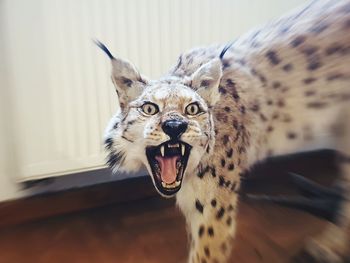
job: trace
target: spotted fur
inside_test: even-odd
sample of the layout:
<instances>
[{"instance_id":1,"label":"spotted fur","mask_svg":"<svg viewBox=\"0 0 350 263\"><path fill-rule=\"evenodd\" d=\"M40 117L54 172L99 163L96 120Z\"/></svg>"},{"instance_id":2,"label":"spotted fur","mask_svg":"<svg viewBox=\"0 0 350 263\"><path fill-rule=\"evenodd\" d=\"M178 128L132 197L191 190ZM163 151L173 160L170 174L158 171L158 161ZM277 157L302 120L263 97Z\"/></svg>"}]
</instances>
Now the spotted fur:
<instances>
[{"instance_id":1,"label":"spotted fur","mask_svg":"<svg viewBox=\"0 0 350 263\"><path fill-rule=\"evenodd\" d=\"M177 194L177 203L185 216L192 241L188 262L227 262L235 236L238 193L241 178L255 163L268 157L316 148L331 147L350 157L350 1L311 1L307 6L247 34L228 46L215 46L194 49L181 55L177 63L168 74L158 81L150 81L140 75L132 64L114 57L108 52L113 64L112 78L119 96L121 108L112 119L106 131L106 148L109 153L108 162L115 170L119 168L127 171L136 170L143 166L149 167L145 155L146 145L158 145L169 138L160 128L165 119L185 119L189 124L188 129L180 138L193 147L181 190ZM323 234L305 247L315 259L325 258L330 262L345 262L345 258L350 255L350 203L344 200L340 214L338 225L333 225ZM143 101L151 101L160 107L159 114L149 117L139 112ZM193 117L184 115L184 107L195 100L204 110L203 114ZM346 193L350 193L350 162L341 162L340 166L343 171L343 186Z\"/></svg>"}]
</instances>

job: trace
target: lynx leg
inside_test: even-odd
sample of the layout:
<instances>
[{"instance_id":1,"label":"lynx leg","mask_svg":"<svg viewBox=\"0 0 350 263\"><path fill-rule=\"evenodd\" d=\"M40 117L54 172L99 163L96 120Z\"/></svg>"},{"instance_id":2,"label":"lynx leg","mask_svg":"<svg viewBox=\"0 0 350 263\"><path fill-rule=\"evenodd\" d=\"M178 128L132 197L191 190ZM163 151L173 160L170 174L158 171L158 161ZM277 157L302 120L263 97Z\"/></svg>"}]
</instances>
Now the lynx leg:
<instances>
[{"instance_id":1,"label":"lynx leg","mask_svg":"<svg viewBox=\"0 0 350 263\"><path fill-rule=\"evenodd\" d=\"M230 204L226 205L222 204L219 202L213 207L214 202L208 204L204 206L204 210L209 208L212 211L203 211L204 216L192 215L191 223L189 221L189 227L191 239L190 253L188 263L226 263L230 255L231 249L235 234L236 226L235 222L236 220L236 214L237 196L230 199Z\"/></svg>"},{"instance_id":2,"label":"lynx leg","mask_svg":"<svg viewBox=\"0 0 350 263\"><path fill-rule=\"evenodd\" d=\"M334 263L338 263L350 262L350 113L349 109L346 113L348 115L341 119L347 121L343 124L339 138L338 149L340 153L339 163L342 175L338 185L344 196L344 198L340 206L337 217L334 224L330 223L323 233L316 237L308 241L302 254L307 254L313 258L315 262ZM301 261L296 260L297 262Z\"/></svg>"}]
</instances>

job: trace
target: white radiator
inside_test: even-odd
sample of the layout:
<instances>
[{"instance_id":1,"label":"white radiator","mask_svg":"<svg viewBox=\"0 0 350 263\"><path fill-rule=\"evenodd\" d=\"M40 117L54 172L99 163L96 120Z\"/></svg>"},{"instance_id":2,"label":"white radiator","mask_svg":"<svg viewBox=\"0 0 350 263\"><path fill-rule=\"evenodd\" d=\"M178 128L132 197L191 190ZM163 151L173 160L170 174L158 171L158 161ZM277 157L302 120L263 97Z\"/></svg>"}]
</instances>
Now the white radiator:
<instances>
[{"instance_id":1,"label":"white radiator","mask_svg":"<svg viewBox=\"0 0 350 263\"><path fill-rule=\"evenodd\" d=\"M19 181L29 180L72 173L104 167L104 154L101 137L107 122L117 107L117 99L109 77L110 67L108 59L92 42L92 38L97 38L106 44L115 55L132 61L145 74L155 79L168 70L182 51L195 46L230 41L251 27L278 15L305 1L255 0L245 1L237 0L66 0L0 0L0 7L5 23L0 25L3 33L0 37L4 44L4 52L9 75L9 99L11 118L8 122L12 129L15 155L13 166L18 167Z\"/></svg>"}]
</instances>

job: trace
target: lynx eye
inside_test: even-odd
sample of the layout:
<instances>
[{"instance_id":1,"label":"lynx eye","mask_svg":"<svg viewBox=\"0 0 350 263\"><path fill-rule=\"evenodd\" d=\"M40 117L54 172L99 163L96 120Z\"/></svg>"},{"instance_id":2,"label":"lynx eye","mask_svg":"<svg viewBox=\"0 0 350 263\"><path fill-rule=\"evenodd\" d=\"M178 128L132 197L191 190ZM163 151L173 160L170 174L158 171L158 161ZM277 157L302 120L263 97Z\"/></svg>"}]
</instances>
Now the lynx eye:
<instances>
[{"instance_id":1,"label":"lynx eye","mask_svg":"<svg viewBox=\"0 0 350 263\"><path fill-rule=\"evenodd\" d=\"M193 102L195 103L192 103L186 106L185 111L186 114L191 115L196 115L200 113L201 111L199 106L197 102Z\"/></svg>"},{"instance_id":2,"label":"lynx eye","mask_svg":"<svg viewBox=\"0 0 350 263\"><path fill-rule=\"evenodd\" d=\"M154 115L158 113L159 111L159 109L157 105L153 103L149 102L144 103L141 107L142 110L145 114L150 115Z\"/></svg>"}]
</instances>

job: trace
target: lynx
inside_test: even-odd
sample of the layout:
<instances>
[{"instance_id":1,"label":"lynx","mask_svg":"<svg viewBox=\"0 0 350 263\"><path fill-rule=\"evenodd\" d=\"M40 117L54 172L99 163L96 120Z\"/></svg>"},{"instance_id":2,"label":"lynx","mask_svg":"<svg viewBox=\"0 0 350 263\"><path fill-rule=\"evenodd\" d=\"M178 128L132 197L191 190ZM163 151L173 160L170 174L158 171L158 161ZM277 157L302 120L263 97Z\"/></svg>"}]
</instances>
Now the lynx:
<instances>
[{"instance_id":1,"label":"lynx","mask_svg":"<svg viewBox=\"0 0 350 263\"><path fill-rule=\"evenodd\" d=\"M140 74L133 64L125 60L114 57L102 43L97 43L109 57L112 65L112 80L119 98L120 108L108 125L105 137L105 145L108 152L108 163L114 170L133 171L146 167L157 191L164 197L176 196L178 205L186 218L191 244L188 263L224 263L228 261L236 230L237 204L241 179L254 164L268 157L318 148L331 148L337 150L341 156L339 163L343 175L341 184L344 194L337 219L320 235L305 245L305 251L318 262L346 262L350 255L350 37L350 1L333 1L314 1L302 8L245 35L228 45L218 45L194 49L182 54L173 68L159 80L150 80Z\"/></svg>"}]
</instances>

